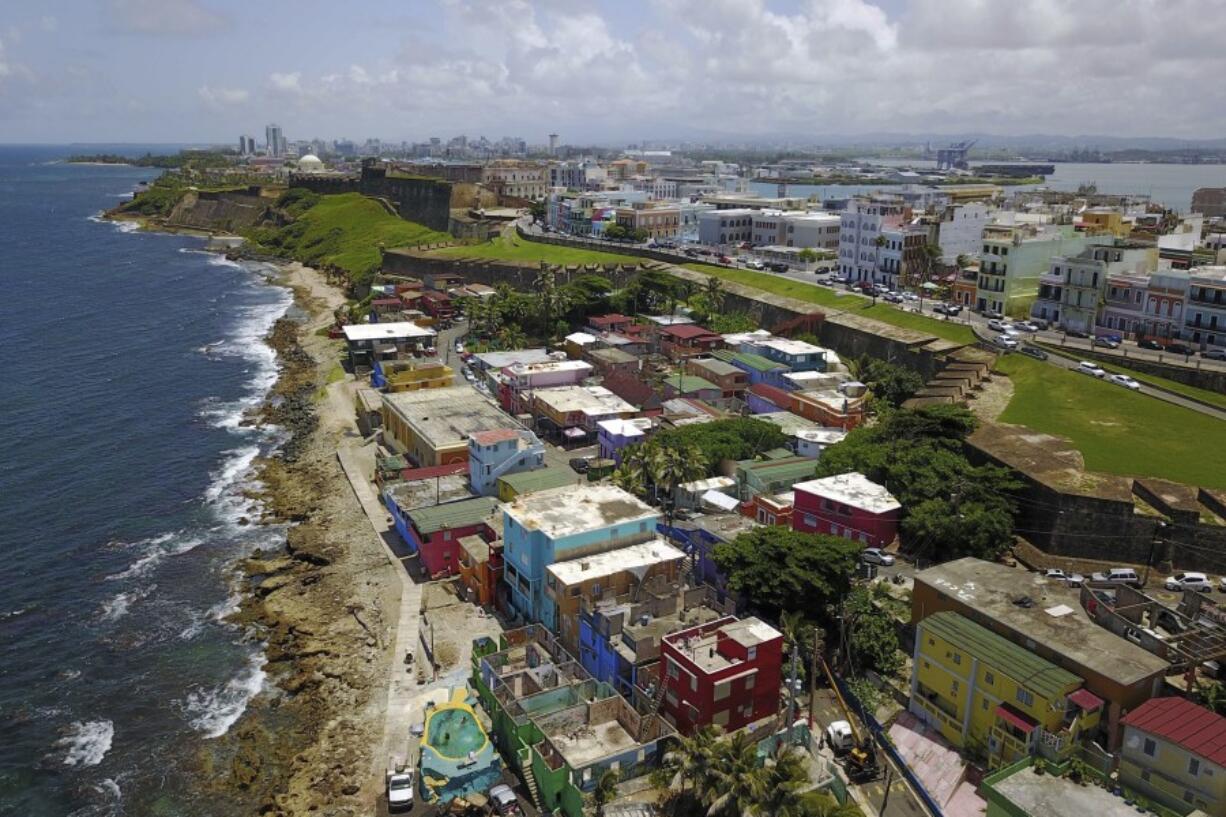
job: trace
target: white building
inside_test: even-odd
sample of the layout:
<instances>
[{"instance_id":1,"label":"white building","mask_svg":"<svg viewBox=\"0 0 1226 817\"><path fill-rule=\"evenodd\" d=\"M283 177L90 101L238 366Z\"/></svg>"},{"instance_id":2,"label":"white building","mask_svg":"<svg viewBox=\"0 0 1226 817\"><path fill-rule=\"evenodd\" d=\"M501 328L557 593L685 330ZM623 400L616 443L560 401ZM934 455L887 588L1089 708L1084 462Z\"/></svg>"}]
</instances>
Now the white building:
<instances>
[{"instance_id":1,"label":"white building","mask_svg":"<svg viewBox=\"0 0 1226 817\"><path fill-rule=\"evenodd\" d=\"M757 211L746 208L738 208L698 212L698 232L699 240L703 245L718 246L738 243L752 240L754 217Z\"/></svg>"},{"instance_id":2,"label":"white building","mask_svg":"<svg viewBox=\"0 0 1226 817\"><path fill-rule=\"evenodd\" d=\"M982 203L975 202L948 206L937 214L935 244L941 248L941 263L948 265L956 264L959 255L977 258L982 248L984 228L989 218L989 208Z\"/></svg>"},{"instance_id":3,"label":"white building","mask_svg":"<svg viewBox=\"0 0 1226 817\"><path fill-rule=\"evenodd\" d=\"M831 251L838 251L841 219L840 215L821 212L762 210L754 213L751 242L757 246L774 246L821 249Z\"/></svg>"},{"instance_id":4,"label":"white building","mask_svg":"<svg viewBox=\"0 0 1226 817\"><path fill-rule=\"evenodd\" d=\"M853 281L870 282L883 278L878 273L883 230L901 227L908 208L904 205L888 202L880 202L863 199L852 199L841 215L839 239L839 272Z\"/></svg>"}]
</instances>

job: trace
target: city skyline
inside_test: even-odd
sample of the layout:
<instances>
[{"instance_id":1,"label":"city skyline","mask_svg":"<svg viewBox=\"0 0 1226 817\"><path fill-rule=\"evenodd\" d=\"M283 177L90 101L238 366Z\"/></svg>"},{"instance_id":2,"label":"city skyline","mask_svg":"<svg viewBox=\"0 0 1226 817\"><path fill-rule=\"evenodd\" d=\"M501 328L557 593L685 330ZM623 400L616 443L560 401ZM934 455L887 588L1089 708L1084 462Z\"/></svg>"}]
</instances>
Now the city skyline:
<instances>
[{"instance_id":1,"label":"city skyline","mask_svg":"<svg viewBox=\"0 0 1226 817\"><path fill-rule=\"evenodd\" d=\"M1226 89L1194 78L1226 75L1226 15L1215 1L1054 4L1040 0L1009 4L925 0L729 2L593 3L576 8L560 3L447 1L405 9L391 2L371 3L360 15L338 16L335 7L313 2L285 8L250 7L228 0L113 0L83 10L64 0L12 14L0 31L0 141L227 143L277 121L289 139L416 139L459 133L520 136L532 144L547 144L549 133L559 133L563 144L616 144L647 140L744 141L875 133L1108 134L1117 137L1219 138L1226 130Z\"/></svg>"}]
</instances>

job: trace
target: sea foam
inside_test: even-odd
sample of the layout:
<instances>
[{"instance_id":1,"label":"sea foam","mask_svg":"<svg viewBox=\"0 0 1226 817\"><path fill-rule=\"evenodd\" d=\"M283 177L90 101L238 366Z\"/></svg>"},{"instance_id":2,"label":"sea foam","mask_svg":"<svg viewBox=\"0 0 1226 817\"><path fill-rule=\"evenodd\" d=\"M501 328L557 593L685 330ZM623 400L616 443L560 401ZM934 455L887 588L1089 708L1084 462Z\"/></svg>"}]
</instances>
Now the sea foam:
<instances>
[{"instance_id":1,"label":"sea foam","mask_svg":"<svg viewBox=\"0 0 1226 817\"><path fill-rule=\"evenodd\" d=\"M221 686L212 690L198 689L190 693L184 703L183 708L191 726L210 739L223 736L242 715L251 699L262 690L266 674L263 668L266 662L262 647L251 655L247 665L240 673Z\"/></svg>"},{"instance_id":2,"label":"sea foam","mask_svg":"<svg viewBox=\"0 0 1226 817\"><path fill-rule=\"evenodd\" d=\"M65 750L63 761L64 765L76 767L89 767L98 765L111 747L114 735L114 726L111 720L95 720L97 721L74 722L67 728L63 737L57 742L56 746Z\"/></svg>"}]
</instances>

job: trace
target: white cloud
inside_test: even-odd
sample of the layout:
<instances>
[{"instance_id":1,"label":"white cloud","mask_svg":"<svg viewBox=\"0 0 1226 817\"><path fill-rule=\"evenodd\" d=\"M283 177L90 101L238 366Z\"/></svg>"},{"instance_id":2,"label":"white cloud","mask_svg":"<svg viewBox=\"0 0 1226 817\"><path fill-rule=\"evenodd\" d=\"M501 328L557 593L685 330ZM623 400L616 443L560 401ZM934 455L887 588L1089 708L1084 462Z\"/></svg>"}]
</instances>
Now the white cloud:
<instances>
[{"instance_id":1,"label":"white cloud","mask_svg":"<svg viewBox=\"0 0 1226 817\"><path fill-rule=\"evenodd\" d=\"M300 85L301 72L283 73L277 73L275 72L270 75L269 80L270 86L276 91L288 93L301 93L302 89Z\"/></svg>"},{"instance_id":2,"label":"white cloud","mask_svg":"<svg viewBox=\"0 0 1226 817\"><path fill-rule=\"evenodd\" d=\"M215 108L239 105L246 102L250 96L248 90L236 88L214 88L207 85L198 88L198 95L205 104Z\"/></svg>"},{"instance_id":3,"label":"white cloud","mask_svg":"<svg viewBox=\"0 0 1226 817\"><path fill-rule=\"evenodd\" d=\"M196 0L111 0L112 18L121 29L144 34L181 35L200 35L214 33L229 27L229 19Z\"/></svg>"}]
</instances>

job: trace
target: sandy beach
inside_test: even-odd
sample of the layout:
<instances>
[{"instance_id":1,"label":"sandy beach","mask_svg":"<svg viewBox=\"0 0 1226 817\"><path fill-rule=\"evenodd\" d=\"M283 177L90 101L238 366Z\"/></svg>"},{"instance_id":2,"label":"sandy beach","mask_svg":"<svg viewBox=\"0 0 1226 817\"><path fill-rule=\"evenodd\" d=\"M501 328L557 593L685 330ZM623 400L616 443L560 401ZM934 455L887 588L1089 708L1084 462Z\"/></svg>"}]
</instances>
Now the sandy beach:
<instances>
[{"instance_id":1,"label":"sandy beach","mask_svg":"<svg viewBox=\"0 0 1226 817\"><path fill-rule=\"evenodd\" d=\"M278 456L260 464L267 523L289 525L284 551L259 553L243 565L251 584L236 620L251 627L266 643L268 686L226 738L233 745L229 769L213 778L218 784L242 790L255 801L257 813L283 815L369 813L378 794L378 778L369 772L382 761L374 756L383 739L387 684L401 583L341 469L335 454L344 434L357 434L353 424L352 381L327 382L337 363L337 345L317 331L331 324L333 310L344 302L343 294L312 269L294 263L285 267L282 283L292 288L303 320L281 319L268 340L276 350L283 370L259 419L284 427L293 434Z\"/></svg>"}]
</instances>

